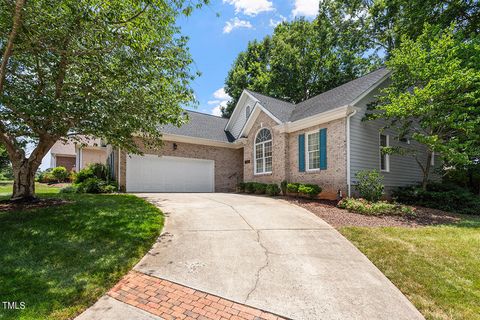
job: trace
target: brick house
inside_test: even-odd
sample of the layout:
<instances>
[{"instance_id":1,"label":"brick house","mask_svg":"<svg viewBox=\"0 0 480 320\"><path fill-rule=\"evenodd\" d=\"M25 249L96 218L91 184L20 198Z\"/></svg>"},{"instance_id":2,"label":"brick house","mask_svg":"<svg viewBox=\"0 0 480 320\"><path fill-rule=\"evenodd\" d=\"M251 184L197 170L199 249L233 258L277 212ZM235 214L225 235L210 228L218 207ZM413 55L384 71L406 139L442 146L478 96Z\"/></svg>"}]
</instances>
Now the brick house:
<instances>
[{"instance_id":1,"label":"brick house","mask_svg":"<svg viewBox=\"0 0 480 320\"><path fill-rule=\"evenodd\" d=\"M115 172L121 172L117 179L122 189L128 192L225 192L234 191L238 181L255 181L267 183L279 183L283 180L318 184L323 188L322 197L335 198L340 191L344 195L354 193L355 173L362 169L377 169L383 172L386 189L420 182L422 175L421 170L413 158L393 155L381 155L381 147L411 142L394 141L389 130L380 132L382 121L362 121L368 105L389 81L389 71L383 68L297 104L290 103L247 90L243 92L229 120L223 118L187 110L189 122L181 127L167 126L162 128L164 147L159 151L141 147L145 154L141 156L127 154L120 150L112 155Z\"/></svg>"}]
</instances>

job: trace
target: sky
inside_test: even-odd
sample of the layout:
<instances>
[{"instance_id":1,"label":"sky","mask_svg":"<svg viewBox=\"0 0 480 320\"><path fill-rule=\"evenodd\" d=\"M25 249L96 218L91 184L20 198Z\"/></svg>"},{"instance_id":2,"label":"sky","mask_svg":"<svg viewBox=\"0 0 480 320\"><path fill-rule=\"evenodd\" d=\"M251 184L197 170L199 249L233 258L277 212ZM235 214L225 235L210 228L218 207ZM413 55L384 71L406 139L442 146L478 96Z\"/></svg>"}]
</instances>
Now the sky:
<instances>
[{"instance_id":1,"label":"sky","mask_svg":"<svg viewBox=\"0 0 480 320\"><path fill-rule=\"evenodd\" d=\"M320 0L212 0L209 5L195 11L188 17L181 16L176 23L181 29L181 34L189 37L188 46L194 62L192 66L193 71L200 71L202 75L193 81L192 86L199 104L194 108L189 108L199 112L221 116L220 107L225 106L229 98L223 89L226 76L238 54L247 48L248 42L255 39L259 40L272 33L275 26L282 21L289 21L301 16L312 19L317 15ZM40 169L44 170L50 167L51 156L49 152L43 159Z\"/></svg>"},{"instance_id":2,"label":"sky","mask_svg":"<svg viewBox=\"0 0 480 320\"><path fill-rule=\"evenodd\" d=\"M238 54L247 48L248 42L256 39L260 40L267 35L272 34L275 26L285 20L289 21L301 16L313 19L318 13L319 0L211 0L211 4L193 12L190 17L181 17L177 23L181 29L181 34L189 37L189 49L194 61L193 70L201 72L201 76L194 80L192 87L199 102L197 108L192 109L200 112L217 115L221 115L220 106L225 106L229 98L223 89L226 76Z\"/></svg>"}]
</instances>

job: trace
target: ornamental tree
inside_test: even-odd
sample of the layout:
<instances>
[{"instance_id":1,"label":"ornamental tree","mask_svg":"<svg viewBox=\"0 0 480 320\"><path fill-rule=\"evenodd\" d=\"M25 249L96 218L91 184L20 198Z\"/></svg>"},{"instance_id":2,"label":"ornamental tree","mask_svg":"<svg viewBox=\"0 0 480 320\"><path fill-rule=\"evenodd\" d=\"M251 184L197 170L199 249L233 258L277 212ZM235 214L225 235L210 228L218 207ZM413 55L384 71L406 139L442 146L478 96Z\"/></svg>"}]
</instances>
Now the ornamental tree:
<instances>
[{"instance_id":1,"label":"ornamental tree","mask_svg":"<svg viewBox=\"0 0 480 320\"><path fill-rule=\"evenodd\" d=\"M423 173L423 187L426 188L431 168L432 153L439 155L450 165L464 165L470 163L472 155L478 155L477 151L480 144L480 37L476 36L467 40L460 33L456 33L454 27L444 30L426 25L423 34L415 40L404 38L399 48L393 50L387 65L392 72L391 85L384 89L377 104L372 107L377 111L368 115L369 119L384 118L387 122L387 126L395 130L397 139L402 140L410 139L419 143L422 147L416 148L412 145L384 150L386 152L408 154L415 158ZM427 157L420 157L426 150Z\"/></svg>"},{"instance_id":2,"label":"ornamental tree","mask_svg":"<svg viewBox=\"0 0 480 320\"><path fill-rule=\"evenodd\" d=\"M170 123L180 125L184 120L181 106L192 103L194 99L189 83L195 75L190 70L191 59L186 46L186 38L180 36L174 21L179 14L188 14L194 7L198 7L209 0L203 0L196 4L184 4L184 0L156 0L134 1L112 0L0 0L0 143L4 145L13 167L14 181L12 200L25 200L35 198L34 175L45 155L56 141L80 135L94 136L105 139L110 143L131 152L139 152L134 140L134 134L150 144L159 145L161 136L157 129L159 125ZM26 144L35 145L30 155L26 154Z\"/></svg>"}]
</instances>

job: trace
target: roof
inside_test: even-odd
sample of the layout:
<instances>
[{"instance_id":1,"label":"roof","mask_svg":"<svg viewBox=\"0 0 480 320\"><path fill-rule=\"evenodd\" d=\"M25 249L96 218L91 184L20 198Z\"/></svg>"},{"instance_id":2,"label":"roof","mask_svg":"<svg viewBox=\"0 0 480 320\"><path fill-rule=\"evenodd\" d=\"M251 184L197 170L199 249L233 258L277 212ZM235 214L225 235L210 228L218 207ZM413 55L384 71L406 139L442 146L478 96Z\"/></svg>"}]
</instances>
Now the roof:
<instances>
[{"instance_id":1,"label":"roof","mask_svg":"<svg viewBox=\"0 0 480 320\"><path fill-rule=\"evenodd\" d=\"M346 83L300 103L296 105L294 110L290 118L290 121L295 121L327 111L350 104L360 97L373 86L390 73L386 68L381 68L366 75Z\"/></svg>"},{"instance_id":2,"label":"roof","mask_svg":"<svg viewBox=\"0 0 480 320\"><path fill-rule=\"evenodd\" d=\"M179 128L173 125L166 125L161 128L162 133L169 134L193 137L223 142L233 142L234 140L232 135L224 130L224 129L229 119L216 116L193 111L185 111L188 116L189 120Z\"/></svg>"},{"instance_id":3,"label":"roof","mask_svg":"<svg viewBox=\"0 0 480 320\"><path fill-rule=\"evenodd\" d=\"M295 106L294 104L286 101L274 98L246 89L244 90L250 94L260 102L260 104L282 122L286 122L290 119L293 109L294 111Z\"/></svg>"}]
</instances>

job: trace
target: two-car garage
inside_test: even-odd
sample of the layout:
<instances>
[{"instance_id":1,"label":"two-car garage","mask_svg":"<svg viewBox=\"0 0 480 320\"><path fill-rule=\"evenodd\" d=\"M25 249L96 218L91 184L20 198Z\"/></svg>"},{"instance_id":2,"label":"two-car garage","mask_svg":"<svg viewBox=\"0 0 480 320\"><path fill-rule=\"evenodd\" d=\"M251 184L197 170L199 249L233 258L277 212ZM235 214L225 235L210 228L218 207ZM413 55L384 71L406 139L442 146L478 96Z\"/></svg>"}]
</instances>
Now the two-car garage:
<instances>
[{"instance_id":1,"label":"two-car garage","mask_svg":"<svg viewBox=\"0 0 480 320\"><path fill-rule=\"evenodd\" d=\"M126 192L214 192L215 188L215 164L213 160L153 155L128 155L126 161Z\"/></svg>"}]
</instances>

